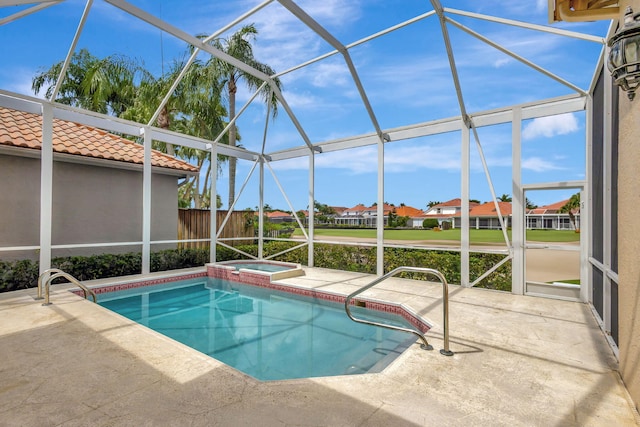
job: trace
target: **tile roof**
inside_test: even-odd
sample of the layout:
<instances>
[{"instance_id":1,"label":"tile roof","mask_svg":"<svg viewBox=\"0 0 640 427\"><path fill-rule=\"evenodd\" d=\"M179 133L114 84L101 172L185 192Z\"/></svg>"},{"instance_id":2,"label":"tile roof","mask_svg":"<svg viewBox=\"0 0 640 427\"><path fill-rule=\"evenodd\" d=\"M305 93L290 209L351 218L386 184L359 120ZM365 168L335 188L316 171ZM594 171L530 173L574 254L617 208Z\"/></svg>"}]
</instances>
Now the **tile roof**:
<instances>
[{"instance_id":1,"label":"tile roof","mask_svg":"<svg viewBox=\"0 0 640 427\"><path fill-rule=\"evenodd\" d=\"M395 208L395 211L396 215L401 216L411 217L412 218L417 217L421 217L425 216L425 212L419 209L409 206L400 206Z\"/></svg>"},{"instance_id":2,"label":"tile roof","mask_svg":"<svg viewBox=\"0 0 640 427\"><path fill-rule=\"evenodd\" d=\"M470 217L497 217L497 213L493 200L477 206L471 209L469 213ZM511 202L498 202L502 216L511 215L512 211L512 206Z\"/></svg>"},{"instance_id":3,"label":"tile roof","mask_svg":"<svg viewBox=\"0 0 640 427\"><path fill-rule=\"evenodd\" d=\"M129 140L96 128L62 120L54 119L53 124L53 152L137 164L143 164L144 152L143 146ZM0 107L0 145L4 145L18 147L41 150L42 132L42 120L40 115ZM198 172L198 168L186 162L152 149L152 166L188 172Z\"/></svg>"},{"instance_id":4,"label":"tile roof","mask_svg":"<svg viewBox=\"0 0 640 427\"><path fill-rule=\"evenodd\" d=\"M265 215L269 218L278 218L287 217L291 217L293 216L289 213L280 211L274 211L270 212L266 212Z\"/></svg>"},{"instance_id":5,"label":"tile roof","mask_svg":"<svg viewBox=\"0 0 640 427\"><path fill-rule=\"evenodd\" d=\"M566 199L549 205L541 206L537 208L529 210L528 214L551 214L558 213L561 208L570 200Z\"/></svg>"},{"instance_id":6,"label":"tile roof","mask_svg":"<svg viewBox=\"0 0 640 427\"><path fill-rule=\"evenodd\" d=\"M446 202L439 203L433 206L432 207L432 208L443 207L459 207L462 205L460 197L455 199L452 199Z\"/></svg>"},{"instance_id":7,"label":"tile roof","mask_svg":"<svg viewBox=\"0 0 640 427\"><path fill-rule=\"evenodd\" d=\"M359 204L351 208L349 208L342 212L360 212L365 210L366 209L364 205L363 204Z\"/></svg>"}]
</instances>

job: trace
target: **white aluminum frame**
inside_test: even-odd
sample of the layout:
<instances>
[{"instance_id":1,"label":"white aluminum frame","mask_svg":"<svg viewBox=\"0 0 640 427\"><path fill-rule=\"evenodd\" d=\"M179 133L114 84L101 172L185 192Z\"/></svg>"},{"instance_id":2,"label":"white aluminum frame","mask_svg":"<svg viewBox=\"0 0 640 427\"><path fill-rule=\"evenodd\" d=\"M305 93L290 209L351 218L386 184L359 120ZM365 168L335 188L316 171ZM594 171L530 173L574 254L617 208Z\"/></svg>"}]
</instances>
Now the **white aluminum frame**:
<instances>
[{"instance_id":1,"label":"white aluminum frame","mask_svg":"<svg viewBox=\"0 0 640 427\"><path fill-rule=\"evenodd\" d=\"M447 15L458 15L603 44L604 38L538 25L446 8L437 0L430 0L432 10L349 44L343 44L309 15L292 0L265 0L203 40L196 38L124 0L104 0L109 4L193 46L195 51L148 123L140 124L59 104L54 101L64 73L74 51L93 1L87 0L84 12L72 41L52 99L48 101L14 94L0 90L0 105L43 115L43 146L41 166L41 210L40 265L43 270L49 267L51 254L51 178L53 157L51 135L53 117L118 132L144 136L143 196L142 241L113 243L107 245L141 245L143 252L143 272L149 272L150 245L170 241L151 241L150 230L151 178L151 141L155 140L210 151L213 164L219 154L255 162L237 198L241 193L256 166L260 165L260 227L262 231L264 164L270 169L288 203L289 199L270 166L270 162L307 156L309 161L309 231L306 237L310 266L314 265L314 222L315 154L376 144L378 150L377 171L377 275L384 273L383 256L385 246L383 234L384 176L384 144L447 132L461 131L461 163L462 233L460 248L451 248L461 253L461 281L463 286L472 286L469 275L469 196L470 138L472 132L499 218L507 247L505 259L488 272L513 258L514 276L512 286L514 293L524 293L524 215L520 215L524 202L524 190L535 187L522 185L520 150L522 120L589 109L589 91L580 88L455 21ZM234 120L241 116L248 106L267 85L277 98L300 135L304 145L281 151L266 153L268 114L262 149L259 153L218 144L232 123L212 141L196 138L157 128L151 125L199 52L206 52L262 80L264 84L240 111ZM382 130L349 53L349 49L433 16L437 16L443 39L460 111L459 116L390 129ZM302 68L338 53L342 55L375 131L374 133L312 143L275 83L274 78ZM447 31L450 24L574 91L572 95L480 112L468 112L459 80L453 47ZM211 46L208 42L272 3L278 3L336 50L271 76L265 74ZM504 220L501 214L476 128L500 123L512 123L513 172L514 218L514 239L509 243ZM218 237L228 218L222 222L216 235L216 216L212 210L211 227L211 262L215 261L216 244L226 245ZM1 25L59 2L47 1L0 21ZM0 1L0 7L11 4L32 3L22 0ZM33 246L0 248L0 250L33 250ZM214 175L211 180L212 194L216 194L217 181ZM259 255L261 259L263 238L260 232ZM87 247L91 245L61 245L65 247ZM589 224L587 215L582 218L584 224Z\"/></svg>"}]
</instances>

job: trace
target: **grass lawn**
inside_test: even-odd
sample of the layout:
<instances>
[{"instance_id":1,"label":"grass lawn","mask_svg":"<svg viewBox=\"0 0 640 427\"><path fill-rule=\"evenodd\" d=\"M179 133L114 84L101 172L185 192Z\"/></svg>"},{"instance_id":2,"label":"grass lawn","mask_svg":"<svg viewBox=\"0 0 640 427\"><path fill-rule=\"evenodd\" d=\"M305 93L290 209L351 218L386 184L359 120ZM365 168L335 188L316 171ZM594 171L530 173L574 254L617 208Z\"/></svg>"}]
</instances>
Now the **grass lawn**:
<instances>
[{"instance_id":1,"label":"grass lawn","mask_svg":"<svg viewBox=\"0 0 640 427\"><path fill-rule=\"evenodd\" d=\"M461 229L438 231L419 229L412 229L410 230L384 230L384 240L430 241L428 240L438 241L460 241ZM538 242L579 242L580 235L571 230L527 230L527 240ZM376 239L376 229L315 229L314 232L316 236L332 236L358 238L367 238ZM470 239L472 243L504 243L502 231L498 230L480 230L470 229ZM297 228L293 235L301 236L302 232ZM511 231L509 230L509 238L511 238Z\"/></svg>"}]
</instances>

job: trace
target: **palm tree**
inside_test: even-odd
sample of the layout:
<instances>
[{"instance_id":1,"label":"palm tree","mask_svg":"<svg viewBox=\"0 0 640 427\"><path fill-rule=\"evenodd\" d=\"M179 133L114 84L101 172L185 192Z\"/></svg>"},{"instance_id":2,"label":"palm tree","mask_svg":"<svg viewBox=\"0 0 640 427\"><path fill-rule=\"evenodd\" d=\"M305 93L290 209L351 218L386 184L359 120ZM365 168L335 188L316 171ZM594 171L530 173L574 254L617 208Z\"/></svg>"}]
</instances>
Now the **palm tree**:
<instances>
[{"instance_id":1,"label":"palm tree","mask_svg":"<svg viewBox=\"0 0 640 427\"><path fill-rule=\"evenodd\" d=\"M123 56L114 55L99 59L83 49L73 55L64 80L60 88L57 101L102 113L115 115L141 123L148 122L183 67L181 62L175 61L169 72L161 77L156 78L135 61ZM173 130L211 140L221 133L226 124L223 119L227 113L221 103L221 86L216 78L211 78L209 68L197 61L190 68L160 112L155 124L160 128ZM193 177L181 187L179 194L185 198L180 201L180 206L191 206L192 201L197 208L205 207L212 198L206 193L211 172L209 153L182 147L175 153L172 145L154 141L154 148L196 163L201 170L206 165L204 185L200 185L200 176ZM46 96L51 97L63 64L62 61L35 76L31 85L36 94L46 86ZM218 167L225 159L221 158L217 161Z\"/></svg>"},{"instance_id":2,"label":"palm tree","mask_svg":"<svg viewBox=\"0 0 640 427\"><path fill-rule=\"evenodd\" d=\"M512 197L507 194L502 194L498 199L498 201L503 202L512 202Z\"/></svg>"},{"instance_id":3,"label":"palm tree","mask_svg":"<svg viewBox=\"0 0 640 427\"><path fill-rule=\"evenodd\" d=\"M576 193L570 197L570 198L559 210L560 213L567 213L577 233L579 230L576 223L575 212L580 212L580 193Z\"/></svg>"},{"instance_id":4,"label":"palm tree","mask_svg":"<svg viewBox=\"0 0 640 427\"><path fill-rule=\"evenodd\" d=\"M256 38L258 32L254 25L250 24L243 27L228 38L221 38L210 41L213 46L259 71L267 75L272 75L276 72L269 66L256 60L254 56L251 42ZM218 75L221 82L225 85L228 98L228 117L230 122L234 120L236 113L236 96L238 84L242 79L250 90L257 90L263 82L255 76L249 74L218 58L212 57L207 64ZM229 209L235 200L236 158L232 157L229 160ZM265 103L270 104L273 119L277 116L277 98L266 85L262 93ZM235 147L237 140L237 130L234 123L230 128L228 134L228 145ZM282 87L278 78L274 79L277 86Z\"/></svg>"},{"instance_id":5,"label":"palm tree","mask_svg":"<svg viewBox=\"0 0 640 427\"><path fill-rule=\"evenodd\" d=\"M128 108L133 105L136 95L136 81L149 73L142 68L138 62L125 56L113 55L101 59L94 56L85 49L73 54L67 70L66 76L60 87L56 101L60 103L74 106L101 113L119 116ZM51 98L64 62L58 62L46 70L40 72L32 78L32 88L36 95L46 86L45 96Z\"/></svg>"}]
</instances>

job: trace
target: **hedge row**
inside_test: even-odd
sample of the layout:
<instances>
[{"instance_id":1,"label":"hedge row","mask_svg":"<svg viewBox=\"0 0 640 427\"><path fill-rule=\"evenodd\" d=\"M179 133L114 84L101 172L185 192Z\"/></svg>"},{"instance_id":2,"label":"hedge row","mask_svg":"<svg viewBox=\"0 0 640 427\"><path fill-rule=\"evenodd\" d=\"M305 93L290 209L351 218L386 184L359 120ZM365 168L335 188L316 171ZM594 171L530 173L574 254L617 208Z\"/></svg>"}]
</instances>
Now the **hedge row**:
<instances>
[{"instance_id":1,"label":"hedge row","mask_svg":"<svg viewBox=\"0 0 640 427\"><path fill-rule=\"evenodd\" d=\"M60 269L81 280L89 280L138 274L141 270L141 253L136 253L63 257L52 259L52 267ZM443 273L449 283L460 283L460 254L443 251L428 251L411 249L385 248L384 255L385 272L400 266L414 266L434 268ZM315 244L314 249L314 263L316 267L372 274L376 274L376 248L372 247ZM10 262L0 260L0 292L36 287L39 267L37 261L25 260ZM209 261L209 251L205 249L180 249L155 252L151 254L151 271L163 271L201 266ZM511 291L511 264L507 262L481 282L479 286L492 289ZM470 270L471 280L475 279L502 259L503 255L493 254L472 254L470 260ZM308 247L301 247L278 256L276 260L296 263L308 265ZM264 257L278 253L293 246L291 242L269 242L264 244ZM217 261L223 261L244 258L241 254L224 247L217 247ZM257 256L257 245L244 245L237 248L247 253ZM421 279L420 274L412 273L402 273L403 277Z\"/></svg>"}]
</instances>

